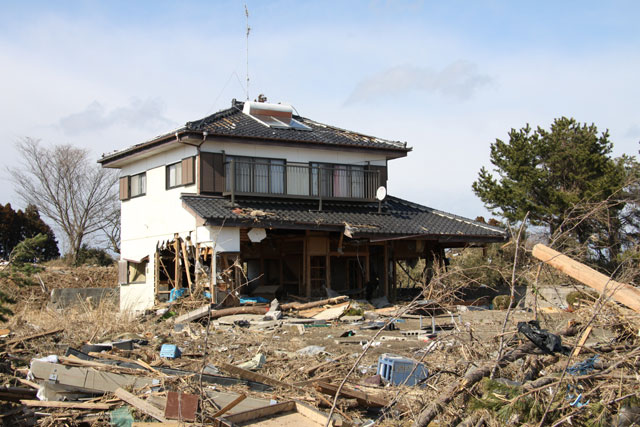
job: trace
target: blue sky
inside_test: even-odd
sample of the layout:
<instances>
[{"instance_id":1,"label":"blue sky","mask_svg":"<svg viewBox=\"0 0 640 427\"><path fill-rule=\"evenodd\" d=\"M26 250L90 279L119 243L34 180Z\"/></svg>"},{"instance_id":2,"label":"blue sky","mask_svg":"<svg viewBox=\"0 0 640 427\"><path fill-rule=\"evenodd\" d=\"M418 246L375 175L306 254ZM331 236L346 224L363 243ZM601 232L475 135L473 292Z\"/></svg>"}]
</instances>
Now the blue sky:
<instances>
[{"instance_id":1,"label":"blue sky","mask_svg":"<svg viewBox=\"0 0 640 427\"><path fill-rule=\"evenodd\" d=\"M482 165L488 166L489 146L496 138L505 138L509 129L530 125L548 127L554 117L571 116L610 131L615 153L637 155L640 136L640 32L637 21L640 11L639 2L368 1L312 2L275 0L267 2L248 1L251 30L249 52L250 98L264 92L272 102L291 102L302 116L380 137L405 141L415 149L406 159L391 161L389 193L437 208L473 218L488 213L470 189ZM243 99L246 61L244 1L123 2L5 1L0 2L0 137L3 147L0 201L20 205L4 168L19 161L13 147L18 137L40 137L45 144L69 143L89 148L95 156L140 142L230 105L231 98Z\"/></svg>"}]
</instances>

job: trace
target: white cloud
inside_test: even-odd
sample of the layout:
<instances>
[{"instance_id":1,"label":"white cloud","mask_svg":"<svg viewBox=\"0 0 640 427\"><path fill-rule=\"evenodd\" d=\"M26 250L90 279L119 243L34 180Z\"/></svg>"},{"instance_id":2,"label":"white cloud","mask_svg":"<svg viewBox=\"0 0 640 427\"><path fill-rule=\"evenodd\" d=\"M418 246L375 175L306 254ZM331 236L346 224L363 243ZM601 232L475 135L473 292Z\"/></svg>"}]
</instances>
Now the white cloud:
<instances>
[{"instance_id":1,"label":"white cloud","mask_svg":"<svg viewBox=\"0 0 640 427\"><path fill-rule=\"evenodd\" d=\"M93 132L103 130L115 126L124 126L130 128L140 128L145 129L155 127L160 124L164 124L168 127L175 123L164 116L165 106L163 102L159 99L148 99L144 100L132 99L129 106L119 107L112 110L108 111L106 107L98 101L94 101L86 107L83 111L69 115L60 119L58 124L65 134L72 135L88 132Z\"/></svg>"},{"instance_id":2,"label":"white cloud","mask_svg":"<svg viewBox=\"0 0 640 427\"><path fill-rule=\"evenodd\" d=\"M469 99L481 87L490 83L492 79L487 75L479 72L476 64L461 60L451 63L440 70L410 65L396 66L378 73L360 82L349 96L346 102L348 104L371 101L376 99L418 92L432 93L459 100Z\"/></svg>"}]
</instances>

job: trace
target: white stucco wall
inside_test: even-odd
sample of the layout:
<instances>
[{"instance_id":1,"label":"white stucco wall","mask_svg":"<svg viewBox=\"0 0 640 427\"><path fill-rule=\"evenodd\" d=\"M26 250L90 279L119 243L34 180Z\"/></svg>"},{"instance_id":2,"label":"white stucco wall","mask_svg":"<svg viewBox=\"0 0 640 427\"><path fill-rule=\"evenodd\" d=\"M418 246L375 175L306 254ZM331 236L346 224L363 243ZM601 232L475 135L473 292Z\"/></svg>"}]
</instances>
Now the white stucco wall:
<instances>
[{"instance_id":1,"label":"white stucco wall","mask_svg":"<svg viewBox=\"0 0 640 427\"><path fill-rule=\"evenodd\" d=\"M121 202L121 259L137 261L148 255L149 259L146 271L146 283L121 285L121 310L140 311L153 307L155 300L154 279L154 253L158 242L172 240L176 232L183 238L190 236L194 244L201 243L208 246L215 246L217 252L239 251L239 229L235 228L216 229L203 226L198 227L196 218L182 207L181 193L197 193L197 185L192 185L166 189L166 166L198 153L195 147L185 146L147 158L123 167L121 175L133 175L146 171L146 194ZM197 179L197 168L195 174Z\"/></svg>"},{"instance_id":2,"label":"white stucco wall","mask_svg":"<svg viewBox=\"0 0 640 427\"><path fill-rule=\"evenodd\" d=\"M236 143L222 139L215 141L207 141L201 147L201 151L216 152L224 151L227 155L231 155L285 159L289 162L294 162L305 163L312 162L346 164L366 165L367 164L382 166L386 166L386 158L384 154L368 153L352 151L346 151L332 150L317 148L305 148L276 146L264 144L256 144Z\"/></svg>"}]
</instances>

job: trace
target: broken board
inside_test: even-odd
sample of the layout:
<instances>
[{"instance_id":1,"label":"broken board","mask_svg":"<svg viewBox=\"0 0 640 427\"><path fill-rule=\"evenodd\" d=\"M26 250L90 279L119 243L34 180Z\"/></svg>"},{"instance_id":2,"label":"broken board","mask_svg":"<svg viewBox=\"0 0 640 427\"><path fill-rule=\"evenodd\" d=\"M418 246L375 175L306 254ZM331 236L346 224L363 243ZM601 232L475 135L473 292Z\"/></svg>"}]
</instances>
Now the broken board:
<instances>
[{"instance_id":1,"label":"broken board","mask_svg":"<svg viewBox=\"0 0 640 427\"><path fill-rule=\"evenodd\" d=\"M323 320L334 320L339 318L348 308L351 303L347 302L342 304L326 309L314 315L312 319Z\"/></svg>"},{"instance_id":2,"label":"broken board","mask_svg":"<svg viewBox=\"0 0 640 427\"><path fill-rule=\"evenodd\" d=\"M299 427L322 427L326 425L333 426L333 422L327 423L328 416L308 406L296 401L289 401L278 404L242 412L215 420L218 426L231 426L274 427L280 426Z\"/></svg>"},{"instance_id":3,"label":"broken board","mask_svg":"<svg viewBox=\"0 0 640 427\"><path fill-rule=\"evenodd\" d=\"M96 393L114 392L118 388L137 389L152 385L153 379L148 377L113 373L101 371L90 368L66 366L66 365L33 360L30 368L31 372L35 378L41 381L49 381L55 384L71 387L75 390Z\"/></svg>"}]
</instances>

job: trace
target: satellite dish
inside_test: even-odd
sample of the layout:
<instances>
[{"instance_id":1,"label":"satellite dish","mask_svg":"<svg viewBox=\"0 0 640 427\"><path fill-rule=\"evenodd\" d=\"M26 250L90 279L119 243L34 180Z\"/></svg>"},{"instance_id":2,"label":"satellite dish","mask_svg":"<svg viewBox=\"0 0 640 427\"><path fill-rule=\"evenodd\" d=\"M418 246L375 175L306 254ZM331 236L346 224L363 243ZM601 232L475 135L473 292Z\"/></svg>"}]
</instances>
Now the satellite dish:
<instances>
[{"instance_id":1,"label":"satellite dish","mask_svg":"<svg viewBox=\"0 0 640 427\"><path fill-rule=\"evenodd\" d=\"M381 186L377 189L376 194L376 199L380 201L383 201L387 194L386 189L384 186Z\"/></svg>"}]
</instances>

